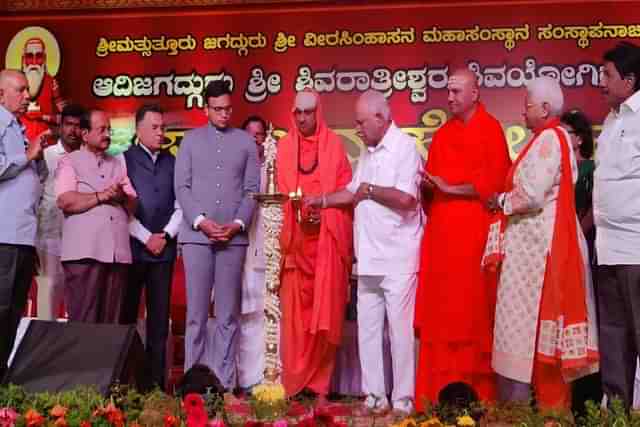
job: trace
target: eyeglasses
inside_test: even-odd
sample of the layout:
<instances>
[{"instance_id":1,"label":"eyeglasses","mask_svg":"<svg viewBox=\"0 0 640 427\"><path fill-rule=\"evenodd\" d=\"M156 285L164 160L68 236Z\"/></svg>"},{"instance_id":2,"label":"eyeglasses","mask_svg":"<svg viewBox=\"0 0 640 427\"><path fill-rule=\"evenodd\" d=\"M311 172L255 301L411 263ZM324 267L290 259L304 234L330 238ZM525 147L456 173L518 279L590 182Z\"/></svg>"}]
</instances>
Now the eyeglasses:
<instances>
[{"instance_id":1,"label":"eyeglasses","mask_svg":"<svg viewBox=\"0 0 640 427\"><path fill-rule=\"evenodd\" d=\"M207 106L208 108L209 109L218 114L224 112L228 114L229 114L232 112L233 108L232 106Z\"/></svg>"}]
</instances>

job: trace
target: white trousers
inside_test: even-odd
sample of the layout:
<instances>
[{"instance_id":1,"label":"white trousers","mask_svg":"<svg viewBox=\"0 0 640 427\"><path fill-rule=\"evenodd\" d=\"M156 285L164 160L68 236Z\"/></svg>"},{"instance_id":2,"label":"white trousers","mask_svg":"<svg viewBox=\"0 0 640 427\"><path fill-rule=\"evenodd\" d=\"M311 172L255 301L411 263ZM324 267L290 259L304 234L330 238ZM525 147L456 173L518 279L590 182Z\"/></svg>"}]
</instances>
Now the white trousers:
<instances>
[{"instance_id":1,"label":"white trousers","mask_svg":"<svg viewBox=\"0 0 640 427\"><path fill-rule=\"evenodd\" d=\"M381 397L386 395L383 365L383 337L385 314L388 320L393 377L392 402L404 399L412 399L415 391L415 339L413 329L417 275L415 274L384 276L359 276L357 303L359 354L362 372L362 385L364 393Z\"/></svg>"},{"instance_id":2,"label":"white trousers","mask_svg":"<svg viewBox=\"0 0 640 427\"><path fill-rule=\"evenodd\" d=\"M264 358L265 346L264 339L265 335L264 330L264 312L260 310L255 312L241 315L240 322L239 339L237 357L237 365L238 385L243 388L247 388L262 382L264 369Z\"/></svg>"},{"instance_id":3,"label":"white trousers","mask_svg":"<svg viewBox=\"0 0 640 427\"><path fill-rule=\"evenodd\" d=\"M57 318L60 305L63 301L64 295L64 272L60 261L60 257L41 250L36 250L40 261L41 274L36 277L38 287L37 292L37 315L40 320L54 320Z\"/></svg>"}]
</instances>

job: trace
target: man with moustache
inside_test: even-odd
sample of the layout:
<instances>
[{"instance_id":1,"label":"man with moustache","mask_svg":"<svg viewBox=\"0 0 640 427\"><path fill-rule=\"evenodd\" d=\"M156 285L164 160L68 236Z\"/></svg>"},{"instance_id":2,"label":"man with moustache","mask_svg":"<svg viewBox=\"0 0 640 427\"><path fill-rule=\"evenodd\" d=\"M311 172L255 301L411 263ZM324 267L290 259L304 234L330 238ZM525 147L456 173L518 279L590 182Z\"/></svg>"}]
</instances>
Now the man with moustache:
<instances>
[{"instance_id":1,"label":"man with moustache","mask_svg":"<svg viewBox=\"0 0 640 427\"><path fill-rule=\"evenodd\" d=\"M640 47L631 43L624 42L605 52L601 83L602 91L611 110L606 119L597 143L596 164L594 175L593 208L596 230L596 249L598 265L598 298L600 333L601 368L603 389L610 399L616 396L622 399L627 409L631 406L633 399L636 360L640 352L640 164L638 160L640 153Z\"/></svg>"},{"instance_id":2,"label":"man with moustache","mask_svg":"<svg viewBox=\"0 0 640 427\"><path fill-rule=\"evenodd\" d=\"M348 290L348 281L352 263L352 215L348 206L321 210L317 207L300 206L289 200L283 207L283 222L280 238L280 244L283 262L280 293L282 313L281 328L283 383L287 396L294 396L305 389L318 395L318 406L324 405L335 363L336 349L340 345ZM293 192L308 196L316 196L344 189L351 179L351 169L341 140L326 124L318 94L306 89L296 95L291 113L291 124L288 134L278 142L276 165L278 190L286 194Z\"/></svg>"},{"instance_id":3,"label":"man with moustache","mask_svg":"<svg viewBox=\"0 0 640 427\"><path fill-rule=\"evenodd\" d=\"M217 80L209 83L204 93L209 124L186 133L177 156L174 183L177 199L183 210L184 219L179 234L179 241L182 245L186 276L187 320L185 344L185 371L198 362L209 365L227 391L237 386L237 353L241 304L241 280L248 239L247 232L257 203L250 195L259 190L259 167L255 142L246 132L229 126L232 111L230 82ZM212 290L215 286L215 327L213 331L206 330Z\"/></svg>"},{"instance_id":4,"label":"man with moustache","mask_svg":"<svg viewBox=\"0 0 640 427\"><path fill-rule=\"evenodd\" d=\"M355 210L354 231L354 244L358 275L357 306L359 354L362 371L362 388L367 397L363 405L368 412L381 413L388 411L390 407L386 394L383 366L383 337L385 317L388 321L393 376L392 409L401 416L412 412L415 380L415 340L412 328L418 265L418 250L423 231L423 220L417 200L418 190L416 178L423 164L417 149L415 140L404 133L393 122L388 102L382 93L370 89L362 94L356 104L356 130L366 147L359 159L357 168L350 183L345 188L331 194L326 193L305 199L305 205L320 208L323 214L338 207L353 206Z\"/></svg>"},{"instance_id":5,"label":"man with moustache","mask_svg":"<svg viewBox=\"0 0 640 427\"><path fill-rule=\"evenodd\" d=\"M26 133L28 138L32 138L58 123L57 114L61 112L66 104L66 100L62 96L58 82L47 70L47 58L46 47L42 39L35 37L28 39L25 43L22 56L22 70L25 74L29 87L29 98L30 102L26 113L21 120L27 129Z\"/></svg>"},{"instance_id":6,"label":"man with moustache","mask_svg":"<svg viewBox=\"0 0 640 427\"><path fill-rule=\"evenodd\" d=\"M249 392L251 387L261 382L263 378L265 349L264 344L264 303L266 262L264 252L264 230L263 207L257 206L253 220L248 232L249 243L242 276L242 295L238 350L238 385L242 391ZM258 158L260 170L260 191L264 192L266 188L266 168L264 151L267 129L266 122L261 117L253 115L247 118L241 127L254 138L258 152Z\"/></svg>"},{"instance_id":7,"label":"man with moustache","mask_svg":"<svg viewBox=\"0 0 640 427\"><path fill-rule=\"evenodd\" d=\"M100 110L92 110L83 116L80 122L83 143L80 148L62 157L58 164L55 186L58 206L65 215L63 226L61 258L65 275L65 302L70 320L88 323L119 323L123 292L126 283L128 267L132 260L128 229L129 215L134 213L137 195L130 182L123 162L105 154L111 142L111 129L107 114Z\"/></svg>"},{"instance_id":8,"label":"man with moustache","mask_svg":"<svg viewBox=\"0 0 640 427\"><path fill-rule=\"evenodd\" d=\"M42 159L42 145L40 139L26 140L18 118L25 113L28 103L28 83L23 73L15 70L2 70L0 74L0 214L3 218L0 222L0 379L7 370L7 363L15 338L35 270L36 260L35 246L37 227L37 204L41 194L43 182L47 173L46 166Z\"/></svg>"},{"instance_id":9,"label":"man with moustache","mask_svg":"<svg viewBox=\"0 0 640 427\"><path fill-rule=\"evenodd\" d=\"M460 69L450 75L448 83L448 100L452 118L434 134L421 184L423 206L428 218L420 257L420 276L416 300L416 314L415 325L420 342L420 352L417 372L416 401L419 411L424 408L424 400L437 401L439 391L449 383L463 381L474 387L482 400L492 401L495 397L495 376L491 367L492 335L496 295L496 275L480 268L491 216L484 204L493 193L502 191L510 163L508 149L500 123L486 111L480 99L476 75L467 69ZM442 319L456 319L446 328L441 327Z\"/></svg>"},{"instance_id":10,"label":"man with moustache","mask_svg":"<svg viewBox=\"0 0 640 427\"><path fill-rule=\"evenodd\" d=\"M44 184L44 189L38 210L38 237L36 246L39 259L41 272L37 279L38 286L37 303L38 318L45 320L52 320L56 318L64 296L64 273L60 259L60 254L62 235L63 215L56 203L55 186L55 173L60 159L68 153L79 149L81 142L80 121L85 113L84 108L78 105L69 105L63 108L61 116L60 137L55 145L44 149L44 158L48 171L48 176Z\"/></svg>"},{"instance_id":11,"label":"man with moustache","mask_svg":"<svg viewBox=\"0 0 640 427\"><path fill-rule=\"evenodd\" d=\"M134 215L129 224L131 247L133 261L124 294L121 324L133 324L137 323L141 293L144 288L147 312L146 323L146 333L147 375L149 383L164 389L166 366L166 345L169 329L170 299L173 271L176 255L176 236L182 220L182 211L176 202L173 185L175 158L172 154L162 149L164 141L164 112L158 105L148 104L139 108L135 115L136 125L136 143L124 153L129 178L138 195L138 201Z\"/></svg>"}]
</instances>

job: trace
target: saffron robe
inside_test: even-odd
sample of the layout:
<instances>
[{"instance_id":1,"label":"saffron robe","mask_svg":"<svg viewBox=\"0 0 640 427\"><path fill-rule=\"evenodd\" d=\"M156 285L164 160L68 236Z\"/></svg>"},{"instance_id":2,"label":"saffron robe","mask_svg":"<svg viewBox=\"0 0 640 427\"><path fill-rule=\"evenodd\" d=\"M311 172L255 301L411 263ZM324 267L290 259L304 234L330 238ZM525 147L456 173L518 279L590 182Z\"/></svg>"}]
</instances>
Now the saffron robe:
<instances>
[{"instance_id":1,"label":"saffron robe","mask_svg":"<svg viewBox=\"0 0 640 427\"><path fill-rule=\"evenodd\" d=\"M336 348L340 344L348 293L348 282L352 264L352 213L350 208L341 209L333 208L320 210L320 224L309 224L306 220L309 212L302 212L302 222L297 222L295 205L290 201L283 206L284 218L280 241L283 264L281 272L281 284L280 293L282 314L281 329L282 359L283 369L282 378L287 396L292 396L307 388L321 395L327 395L335 361ZM307 139L299 133L293 119L289 134L279 141L276 165L278 190L287 194L301 189L303 196L329 194L342 189L351 181L352 173L342 142L338 136L328 129L322 118L321 107L318 100L316 111L317 125L315 134ZM317 158L317 167L312 168ZM304 174L301 169L311 171Z\"/></svg>"},{"instance_id":2,"label":"saffron robe","mask_svg":"<svg viewBox=\"0 0 640 427\"><path fill-rule=\"evenodd\" d=\"M419 410L423 409L425 398L435 403L440 390L450 382L463 381L475 387L482 400L495 400L495 376L491 368L492 335L496 293L496 276L481 269L481 262L491 216L484 203L494 193L501 192L511 163L505 138L499 122L487 113L482 104L478 105L468 124L457 118L452 118L436 132L429 150L426 170L451 185L472 184L479 197L451 196L436 190L430 202L424 202L427 220L421 251L421 260L416 305L415 325L420 342L420 350L416 382L416 405Z\"/></svg>"}]
</instances>

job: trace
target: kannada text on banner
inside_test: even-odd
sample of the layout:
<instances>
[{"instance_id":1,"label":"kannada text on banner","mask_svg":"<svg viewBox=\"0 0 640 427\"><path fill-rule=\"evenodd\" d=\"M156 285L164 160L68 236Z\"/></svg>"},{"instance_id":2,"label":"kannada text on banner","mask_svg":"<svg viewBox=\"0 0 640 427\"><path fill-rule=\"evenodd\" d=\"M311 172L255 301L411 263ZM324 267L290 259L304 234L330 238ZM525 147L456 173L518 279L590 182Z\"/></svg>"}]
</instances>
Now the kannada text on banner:
<instances>
[{"instance_id":1,"label":"kannada text on banner","mask_svg":"<svg viewBox=\"0 0 640 427\"><path fill-rule=\"evenodd\" d=\"M234 91L234 124L239 125L249 114L259 114L272 123L280 136L289 126L289 112L295 92L311 86L322 95L329 124L345 138L350 155L356 158L361 148L353 129L353 106L358 95L369 88L381 91L389 98L395 121L406 131L416 136L425 150L433 133L447 119L447 75L454 67L467 66L478 75L483 103L504 125L513 154L526 138L521 116L524 84L533 77L545 75L558 79L564 89L566 108L581 108L597 123L601 122L607 110L598 88L602 52L619 41L640 39L640 10L635 3L586 2L577 8L575 3L545 3L542 13L539 3L495 6L475 5L420 6L398 2L391 7L380 6L291 8L286 10L247 8L245 13L217 11L186 12L176 11L104 15L1 18L0 39L7 65L23 67L38 60L26 47L34 39L41 39L45 68L57 90L46 94L110 111L124 141L131 132L133 112L144 103L155 102L167 109L172 141L177 142L184 130L205 123L203 91L209 81L219 79L230 81ZM48 82L44 76L38 93L34 93L33 117L56 113L42 93Z\"/></svg>"}]
</instances>

